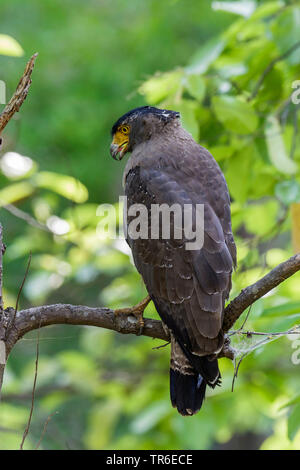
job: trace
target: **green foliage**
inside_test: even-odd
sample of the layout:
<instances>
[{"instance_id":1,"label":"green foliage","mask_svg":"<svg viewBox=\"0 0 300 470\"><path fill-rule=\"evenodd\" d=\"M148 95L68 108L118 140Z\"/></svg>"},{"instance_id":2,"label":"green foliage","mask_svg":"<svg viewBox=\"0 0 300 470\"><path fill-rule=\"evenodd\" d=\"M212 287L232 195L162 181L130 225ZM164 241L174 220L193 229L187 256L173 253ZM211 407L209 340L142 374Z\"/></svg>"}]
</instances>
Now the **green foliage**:
<instances>
[{"instance_id":1,"label":"green foliage","mask_svg":"<svg viewBox=\"0 0 300 470\"><path fill-rule=\"evenodd\" d=\"M214 112L217 118L223 125L225 129L238 134L248 134L252 133L256 130L258 123L258 118L253 108L246 102L241 99L237 99L231 96L214 96L212 99L212 104Z\"/></svg>"},{"instance_id":2,"label":"green foliage","mask_svg":"<svg viewBox=\"0 0 300 470\"><path fill-rule=\"evenodd\" d=\"M3 152L13 149L19 153L17 169L0 160L0 205L11 203L26 214L25 220L1 208L1 221L5 228L5 304L14 305L30 251L33 255L30 272L22 294L21 306L56 302L107 306L115 308L136 303L144 296L145 290L122 241L99 236L97 208L100 202L117 202L122 168L108 158L109 132L112 123L123 111L145 103L181 111L183 126L213 154L224 172L232 198L232 222L238 249L238 267L233 279L232 297L292 254L290 204L300 201L300 153L298 108L291 101L292 83L299 78L300 48L280 60L276 60L298 41L300 6L294 1L221 2L222 11L211 9L211 2L143 2L83 2L67 2L31 0L22 5L23 15L30 17L31 27L10 14L19 1L12 0L2 7L3 29L18 38L28 56L37 49L40 53L29 98L22 108L22 120L10 123ZM300 449L299 366L290 359L299 346L296 335L265 337L237 334L231 338L242 360L234 393L230 393L234 366L227 360L221 360L223 387L209 393L201 413L190 419L183 419L169 404L168 375L169 348L151 349L160 343L141 337L127 337L97 328L57 326L41 330L38 384L33 421L25 448L33 448L38 441L46 420L51 416L41 449L202 449L236 445L230 440L248 432L257 437L264 449ZM35 334L31 333L17 345L9 360L0 415L0 448L18 448L29 411L35 363ZM299 275L295 275L253 305L245 329L250 331L281 332L300 324ZM1 56L5 78L12 90L24 64ZM12 39L5 43L0 34L0 53L22 54ZM157 318L153 305L149 305L145 315ZM130 94L129 102L124 104L124 98ZM140 94L131 94L137 87ZM31 163L22 154L30 155Z\"/></svg>"}]
</instances>

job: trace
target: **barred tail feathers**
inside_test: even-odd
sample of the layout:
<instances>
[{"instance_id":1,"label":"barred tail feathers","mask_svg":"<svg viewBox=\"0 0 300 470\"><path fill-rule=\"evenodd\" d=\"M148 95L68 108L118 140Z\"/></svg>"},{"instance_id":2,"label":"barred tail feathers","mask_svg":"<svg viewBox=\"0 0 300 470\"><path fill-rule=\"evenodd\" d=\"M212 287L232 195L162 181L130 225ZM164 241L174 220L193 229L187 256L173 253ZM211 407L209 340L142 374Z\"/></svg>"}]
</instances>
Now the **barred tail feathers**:
<instances>
[{"instance_id":1,"label":"barred tail feathers","mask_svg":"<svg viewBox=\"0 0 300 470\"><path fill-rule=\"evenodd\" d=\"M184 416L192 416L200 410L204 399L207 384L212 387L220 383L220 376L217 360L210 360L206 357L201 357L190 354L186 355L172 334L171 336L171 352L170 375L170 396L173 407L177 408L178 412Z\"/></svg>"}]
</instances>

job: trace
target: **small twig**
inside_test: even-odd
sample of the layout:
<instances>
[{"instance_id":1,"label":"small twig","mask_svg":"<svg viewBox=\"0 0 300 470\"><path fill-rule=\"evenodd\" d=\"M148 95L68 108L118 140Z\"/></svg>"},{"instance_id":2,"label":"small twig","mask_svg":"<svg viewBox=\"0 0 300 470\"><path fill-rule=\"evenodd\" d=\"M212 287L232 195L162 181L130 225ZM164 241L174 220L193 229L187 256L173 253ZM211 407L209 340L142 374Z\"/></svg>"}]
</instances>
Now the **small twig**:
<instances>
[{"instance_id":1,"label":"small twig","mask_svg":"<svg viewBox=\"0 0 300 470\"><path fill-rule=\"evenodd\" d=\"M27 278L31 262L32 255L31 251L29 254L29 258L27 264L26 270L20 287L17 295L16 304L14 311L14 313L8 328L7 328L5 336L5 340L7 340L7 337L11 328L14 326L16 317L18 311L19 301L23 288Z\"/></svg>"},{"instance_id":2,"label":"small twig","mask_svg":"<svg viewBox=\"0 0 300 470\"><path fill-rule=\"evenodd\" d=\"M15 313L16 314L18 310L19 302L20 297L25 283L27 278L31 262L32 257L32 253L30 252L24 277L23 276L23 280L19 289L16 302Z\"/></svg>"},{"instance_id":3,"label":"small twig","mask_svg":"<svg viewBox=\"0 0 300 470\"><path fill-rule=\"evenodd\" d=\"M236 334L241 334L245 335L249 337L254 336L266 336L270 337L277 336L283 336L291 334L294 334L299 335L300 333L300 325L295 328L299 328L298 330L294 328L294 329L282 332L265 332L243 331L238 330L230 332L232 336Z\"/></svg>"},{"instance_id":4,"label":"small twig","mask_svg":"<svg viewBox=\"0 0 300 470\"><path fill-rule=\"evenodd\" d=\"M33 381L32 396L30 412L28 420L27 425L24 432L21 444L20 445L20 450L23 450L23 446L27 436L28 435L31 423L34 407L36 386L38 373L39 352L39 351L40 329L40 326L38 329L37 339L36 354L35 368L34 383ZM40 321L41 323L41 318Z\"/></svg>"},{"instance_id":5,"label":"small twig","mask_svg":"<svg viewBox=\"0 0 300 470\"><path fill-rule=\"evenodd\" d=\"M152 350L157 350L165 347L170 344L170 341L169 341L165 343L156 347L153 347Z\"/></svg>"},{"instance_id":6,"label":"small twig","mask_svg":"<svg viewBox=\"0 0 300 470\"><path fill-rule=\"evenodd\" d=\"M263 339L263 340L257 343L247 351L243 353L239 360L238 364L236 366L236 357L235 360L235 368L232 382L232 386L231 390L233 393L234 389L234 385L237 378L239 369L243 359L252 351L259 347L258 345L265 343L265 339Z\"/></svg>"},{"instance_id":7,"label":"small twig","mask_svg":"<svg viewBox=\"0 0 300 470\"><path fill-rule=\"evenodd\" d=\"M15 206L11 204L6 204L4 200L3 202L0 198L0 205L3 204L2 207L16 217L22 220L23 220L30 225L41 230L51 233L53 233L46 225L41 223L35 219L29 214L21 210Z\"/></svg>"},{"instance_id":8,"label":"small twig","mask_svg":"<svg viewBox=\"0 0 300 470\"><path fill-rule=\"evenodd\" d=\"M237 365L236 364L236 359L235 362L235 368L232 382L232 386L231 390L233 393L234 389L234 385L237 378L238 373L240 365L245 356L246 358L247 353L244 353L240 359Z\"/></svg>"},{"instance_id":9,"label":"small twig","mask_svg":"<svg viewBox=\"0 0 300 470\"><path fill-rule=\"evenodd\" d=\"M258 93L261 86L266 77L272 70L277 63L285 59L297 49L300 47L300 41L298 41L284 53L281 55L273 59L265 69L261 75L254 88L252 93L248 99L248 101L250 101L254 99Z\"/></svg>"},{"instance_id":10,"label":"small twig","mask_svg":"<svg viewBox=\"0 0 300 470\"><path fill-rule=\"evenodd\" d=\"M42 441L44 436L46 433L47 427L50 421L55 414L58 414L58 411L55 411L48 416L43 428L43 430L41 434L40 438L35 448L35 450L39 450L38 449Z\"/></svg>"},{"instance_id":11,"label":"small twig","mask_svg":"<svg viewBox=\"0 0 300 470\"><path fill-rule=\"evenodd\" d=\"M249 308L245 318L239 330L237 331L242 331L249 317L251 311L252 305L252 303Z\"/></svg>"},{"instance_id":12,"label":"small twig","mask_svg":"<svg viewBox=\"0 0 300 470\"><path fill-rule=\"evenodd\" d=\"M239 368L243 359L249 354L256 349L264 344L268 341L269 338L271 341L274 336L283 336L289 334L298 334L299 336L300 330L296 331L298 330L295 329L300 328L300 326L297 326L292 329L285 332L272 333L262 332L249 332L251 331L243 332L238 330L235 332L233 332L233 334L237 333L247 335L249 338L253 335L258 335L267 336L267 338L265 338L257 342L245 352L244 352L239 360L238 364L236 366L236 358L235 361L235 369L233 378L231 391L233 392L234 390L234 385L238 375Z\"/></svg>"}]
</instances>

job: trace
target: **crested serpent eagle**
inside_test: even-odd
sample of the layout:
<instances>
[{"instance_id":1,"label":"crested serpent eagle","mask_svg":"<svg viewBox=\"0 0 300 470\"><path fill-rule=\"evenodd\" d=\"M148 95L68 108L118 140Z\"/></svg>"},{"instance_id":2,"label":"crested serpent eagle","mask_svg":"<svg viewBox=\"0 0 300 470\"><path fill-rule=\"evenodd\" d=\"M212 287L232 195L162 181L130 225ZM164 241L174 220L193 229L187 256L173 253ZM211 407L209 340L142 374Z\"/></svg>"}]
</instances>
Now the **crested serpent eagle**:
<instances>
[{"instance_id":1,"label":"crested serpent eagle","mask_svg":"<svg viewBox=\"0 0 300 470\"><path fill-rule=\"evenodd\" d=\"M183 208L188 205L194 209L198 204L203 206L203 244L197 249L187 249L188 238L182 228L181 236L174 236L174 217L169 217L170 235L167 240L159 229L158 237L132 237L128 230L126 238L132 251L134 263L144 282L149 295L159 315L171 333L170 392L172 405L183 415L193 415L201 408L207 385L213 388L220 383L220 374L216 357L225 342L222 327L225 301L231 288L231 275L236 263L236 249L232 233L229 192L222 172L209 151L195 142L192 137L181 125L179 112L146 106L134 109L123 115L112 127L111 155L118 161L128 152L132 152L125 168L123 181L127 198L127 211L133 204L141 204L147 208L148 228L151 236L151 212L153 205L176 204ZM139 304L136 312L141 313L148 300ZM132 218L128 215L126 221L128 227ZM191 222L195 229L196 218ZM197 217L192 209L192 219Z\"/></svg>"}]
</instances>

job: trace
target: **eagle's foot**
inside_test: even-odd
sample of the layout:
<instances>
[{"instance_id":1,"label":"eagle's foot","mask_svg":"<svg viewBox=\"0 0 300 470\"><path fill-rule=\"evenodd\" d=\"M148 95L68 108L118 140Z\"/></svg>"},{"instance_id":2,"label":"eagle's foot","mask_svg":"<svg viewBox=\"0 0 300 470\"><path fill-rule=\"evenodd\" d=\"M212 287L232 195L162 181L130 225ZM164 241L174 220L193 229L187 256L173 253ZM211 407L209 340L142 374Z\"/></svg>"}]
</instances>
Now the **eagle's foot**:
<instances>
[{"instance_id":1,"label":"eagle's foot","mask_svg":"<svg viewBox=\"0 0 300 470\"><path fill-rule=\"evenodd\" d=\"M137 335L141 335L144 327L144 321L143 314L145 309L151 300L152 299L148 296L136 305L130 308L116 309L114 312L115 315L121 315L119 314L128 315L133 315L137 319L139 327L139 331L138 331Z\"/></svg>"}]
</instances>

